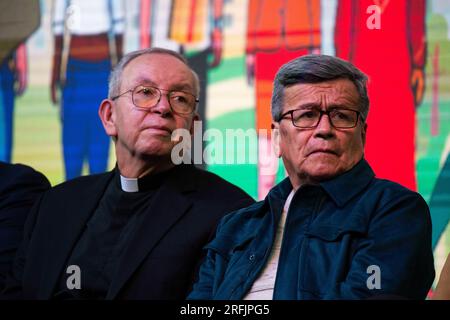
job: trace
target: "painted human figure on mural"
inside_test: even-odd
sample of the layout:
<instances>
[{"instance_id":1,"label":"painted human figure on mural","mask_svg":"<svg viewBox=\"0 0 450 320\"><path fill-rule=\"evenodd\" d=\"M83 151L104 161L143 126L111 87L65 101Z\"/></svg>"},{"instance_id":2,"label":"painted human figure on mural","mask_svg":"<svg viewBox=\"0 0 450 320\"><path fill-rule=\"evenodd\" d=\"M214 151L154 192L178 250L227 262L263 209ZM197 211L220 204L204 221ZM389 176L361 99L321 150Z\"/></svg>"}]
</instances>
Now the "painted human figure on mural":
<instances>
[{"instance_id":1,"label":"painted human figure on mural","mask_svg":"<svg viewBox=\"0 0 450 320\"><path fill-rule=\"evenodd\" d=\"M270 131L271 126L270 103L273 79L280 66L293 58L310 53L319 53L321 44L321 37L320 0L288 0L284 1L270 0L261 1L257 0L249 0L248 7L246 58L248 83L255 86L256 120L256 127L258 134L258 198L263 199L274 184L278 164L278 160L272 150Z\"/></svg>"},{"instance_id":2,"label":"painted human figure on mural","mask_svg":"<svg viewBox=\"0 0 450 320\"><path fill-rule=\"evenodd\" d=\"M450 101L448 97L448 79L446 75L450 72L450 57L448 48L450 48L450 2L438 0L427 1L427 54L428 58L427 79L427 95L432 98L418 111L418 129L420 136L416 144L417 151L417 178L420 192L428 202L430 208L433 226L433 234L432 243L433 247L444 244L438 247L436 260L439 266L441 249L450 250L445 244L449 238L448 225L450 218Z\"/></svg>"},{"instance_id":3,"label":"painted human figure on mural","mask_svg":"<svg viewBox=\"0 0 450 320\"><path fill-rule=\"evenodd\" d=\"M53 10L54 51L51 84L51 96L53 103L61 105L62 139L66 179L71 179L81 175L84 162L88 161L90 173L99 173L107 169L110 138L105 134L98 115L98 106L108 92L108 78L111 68L122 55L122 50L124 26L124 10L122 0L55 0Z\"/></svg>"},{"instance_id":4,"label":"painted human figure on mural","mask_svg":"<svg viewBox=\"0 0 450 320\"><path fill-rule=\"evenodd\" d=\"M13 54L6 58L0 64L0 161L11 162L12 158L13 140L13 131L15 97L23 94L27 85L27 61L25 44L21 44L15 51Z\"/></svg>"},{"instance_id":5,"label":"painted human figure on mural","mask_svg":"<svg viewBox=\"0 0 450 320\"><path fill-rule=\"evenodd\" d=\"M413 190L417 189L415 170L416 109L422 101L425 82L424 71L426 52L425 25L425 0L410 1L406 0L339 0L336 19L335 37L336 55L353 63L369 76L369 96L371 104L366 147L366 156L378 177L393 180ZM378 19L379 25L372 23L371 19ZM374 11L371 11L375 4L378 8Z\"/></svg>"},{"instance_id":6,"label":"painted human figure on mural","mask_svg":"<svg viewBox=\"0 0 450 320\"><path fill-rule=\"evenodd\" d=\"M185 54L189 64L198 74L201 86L197 111L203 123L203 129L205 129L207 98L208 70L216 67L221 63L223 44L223 0L141 0L140 13L140 48L159 47L170 49Z\"/></svg>"}]
</instances>

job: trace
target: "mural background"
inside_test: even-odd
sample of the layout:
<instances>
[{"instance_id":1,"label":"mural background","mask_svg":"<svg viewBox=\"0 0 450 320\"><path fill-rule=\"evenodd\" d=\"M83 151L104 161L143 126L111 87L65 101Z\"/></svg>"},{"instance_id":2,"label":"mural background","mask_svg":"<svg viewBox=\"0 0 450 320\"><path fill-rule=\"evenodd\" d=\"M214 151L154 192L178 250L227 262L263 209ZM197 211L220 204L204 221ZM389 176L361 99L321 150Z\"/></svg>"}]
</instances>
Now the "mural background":
<instances>
[{"instance_id":1,"label":"mural background","mask_svg":"<svg viewBox=\"0 0 450 320\"><path fill-rule=\"evenodd\" d=\"M437 276L450 249L450 230L448 226L450 213L450 0L427 0L420 16L420 0L360 1L366 5L377 4L387 13L400 2L419 11L404 19L400 17L394 22L383 21L384 11L381 15L381 31L365 29L364 23L370 15L363 10L359 14L360 24L351 25L357 10L347 11L336 20L338 7L356 5L354 0L322 0L312 14L320 17L320 49L309 48L309 52L336 54L336 44L347 45L350 40L335 39L336 21L345 32L359 31L361 37L355 45L368 50L363 56L368 69L362 68L362 62L356 58L355 62L375 81L379 75L371 74L372 70L382 71L381 78L387 80L398 77L409 77L411 70L400 68L400 49L384 34L377 40L375 32L387 32L383 28L405 20L410 24L400 26L395 36L415 38L416 47L423 44L423 66L417 65L424 73L424 89L423 100L409 106L406 100L393 103L389 92L385 92L383 103L370 97L379 104L371 105L371 112L379 114L372 121L369 115L369 131L376 132L368 143L379 146L370 152L383 160L375 168L384 173L383 177L402 182L390 169L395 162L405 157L404 145L412 144L414 155L407 158L415 166L410 175L415 182L409 185L421 193L430 206L433 222L433 239ZM13 118L13 134L12 161L27 164L44 173L53 185L63 182L65 178L62 144L61 108L51 102L50 88L54 48L54 34L52 30L52 17L53 0L41 0L41 26L26 42L27 67L26 88L22 95L16 97ZM248 74L247 26L249 13L249 0L223 0L218 4L214 1L204 1L204 6L221 5L220 63L215 68L208 68L205 73L206 93L206 127L218 129L224 133L226 129L255 129L256 114L255 109L256 104L254 83L249 85ZM139 48L148 41L143 41L141 1L129 0L123 4L124 27L123 34L123 53ZM258 198L258 169L256 164L223 165L215 164L207 168L242 188L254 197ZM246 152L247 160L250 155L257 157L257 144L235 145L235 152ZM399 147L387 151L382 149L383 141L390 137ZM112 168L115 163L113 150L111 145L107 167ZM280 181L285 175L281 165L274 181ZM376 50L370 47L373 36L374 41L384 41ZM417 37L419 24L424 21L423 37ZM1 127L5 131L4 108L0 112ZM411 132L411 142L403 140L405 130ZM184 52L189 55L195 50L185 43ZM163 12L156 9L152 13L160 18ZM90 170L85 162L83 174L87 174ZM411 63L416 64L419 58L414 56ZM1 132L0 142L4 141L5 133ZM389 132L389 136L382 136L383 131ZM212 53L208 58L210 63L214 57ZM212 23L208 30L212 30L216 25ZM383 91L376 91L379 97ZM394 121L383 121L388 118Z\"/></svg>"}]
</instances>

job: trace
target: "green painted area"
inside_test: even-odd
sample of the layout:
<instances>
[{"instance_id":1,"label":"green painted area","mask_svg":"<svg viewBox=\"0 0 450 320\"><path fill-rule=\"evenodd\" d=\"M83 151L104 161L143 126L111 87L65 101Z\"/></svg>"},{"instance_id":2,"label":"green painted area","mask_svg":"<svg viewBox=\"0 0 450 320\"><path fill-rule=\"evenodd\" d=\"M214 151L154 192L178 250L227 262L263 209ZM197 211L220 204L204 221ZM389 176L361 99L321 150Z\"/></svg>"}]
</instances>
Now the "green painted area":
<instances>
[{"instance_id":1,"label":"green painted area","mask_svg":"<svg viewBox=\"0 0 450 320\"><path fill-rule=\"evenodd\" d=\"M234 184L238 185L240 187L253 197L256 198L257 194L257 168L256 164L213 164L208 166L208 170L217 174ZM209 129L213 128L219 130L224 138L226 135L226 129L241 129L245 131L254 128L254 118L255 114L253 109L246 109L245 111L241 111L229 113L211 120L207 123ZM250 159L250 157L256 157L257 153L257 149L255 148L250 149L244 145L236 143L233 151L235 155L244 150L245 159Z\"/></svg>"},{"instance_id":2,"label":"green painted area","mask_svg":"<svg viewBox=\"0 0 450 320\"><path fill-rule=\"evenodd\" d=\"M426 21L427 27L427 46L426 79L425 83L426 89L424 102L419 107L417 111L416 171L418 184L418 190L429 204L430 208L433 226L432 242L434 247L438 242L441 234L448 235L441 238L446 248L450 239L448 229L444 231L450 216L449 206L450 201L449 188L446 184L448 180L449 168L442 167L448 155L446 150L450 135L450 55L450 41L448 37L448 27L446 19L440 14L429 14ZM438 118L437 125L432 129L432 112ZM433 108L433 90L437 90L437 104Z\"/></svg>"},{"instance_id":3,"label":"green painted area","mask_svg":"<svg viewBox=\"0 0 450 320\"><path fill-rule=\"evenodd\" d=\"M249 129L254 129L255 115L253 107L242 111L231 112L219 117L209 120L208 124L208 128L218 130L227 142L222 151L224 155L235 154L234 160L236 160L238 155L247 160L252 160L252 164L248 161L244 164L236 164L236 162L229 164L213 164L208 166L208 170L217 174L234 184L240 187L253 197L257 199L257 167L256 163L257 155L257 143L250 144L248 139L235 140L234 143L226 139L227 135L227 130L241 130L245 132ZM284 168L280 160L276 181L277 183L285 177ZM207 139L212 143L217 143L212 139ZM209 147L206 145L205 150Z\"/></svg>"},{"instance_id":4,"label":"green painted area","mask_svg":"<svg viewBox=\"0 0 450 320\"><path fill-rule=\"evenodd\" d=\"M448 26L444 16L437 14L431 14L427 16L427 48L426 77L426 88L424 101L419 107L417 111L417 118L418 130L416 146L417 148L417 161L416 168L418 185L419 191L428 202L440 172L442 159L446 142L450 133L450 57L448 53L450 52L450 41L447 34ZM438 82L437 86L438 94L438 131L436 135L432 135L431 121L434 78L434 73L438 73ZM438 70L435 69L434 60L437 56Z\"/></svg>"},{"instance_id":5,"label":"green painted area","mask_svg":"<svg viewBox=\"0 0 450 320\"><path fill-rule=\"evenodd\" d=\"M63 181L61 146L61 137L58 107L52 105L49 98L49 91L48 87L43 86L41 87L28 87L26 92L23 96L16 99L15 111L14 132L13 162L19 162L27 164L44 173L53 185Z\"/></svg>"},{"instance_id":6,"label":"green painted area","mask_svg":"<svg viewBox=\"0 0 450 320\"><path fill-rule=\"evenodd\" d=\"M238 56L240 57L231 58L222 60L221 64L216 68L209 70L209 84L213 84L221 81L228 80L235 77L241 77L246 74L245 65L245 56Z\"/></svg>"},{"instance_id":7,"label":"green painted area","mask_svg":"<svg viewBox=\"0 0 450 320\"><path fill-rule=\"evenodd\" d=\"M440 100L438 108L439 116L438 135L432 135L431 128L431 102L427 101L421 105L417 112L418 133L417 150L417 161L416 168L419 191L428 202L437 178L441 169L441 163L444 159L444 148L450 133L450 101L446 101Z\"/></svg>"}]
</instances>

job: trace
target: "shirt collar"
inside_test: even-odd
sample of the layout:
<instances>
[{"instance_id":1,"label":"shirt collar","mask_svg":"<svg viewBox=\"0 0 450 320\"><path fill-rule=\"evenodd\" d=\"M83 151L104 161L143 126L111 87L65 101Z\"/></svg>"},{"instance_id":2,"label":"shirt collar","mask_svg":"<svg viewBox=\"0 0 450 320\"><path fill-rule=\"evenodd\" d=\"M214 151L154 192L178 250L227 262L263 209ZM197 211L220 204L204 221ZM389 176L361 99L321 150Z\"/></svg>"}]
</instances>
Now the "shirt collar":
<instances>
[{"instance_id":1,"label":"shirt collar","mask_svg":"<svg viewBox=\"0 0 450 320\"><path fill-rule=\"evenodd\" d=\"M367 161L363 158L350 170L330 180L324 181L319 184L335 203L339 207L343 206L356 195L360 193L372 180L375 175ZM292 190L292 184L290 183L289 176L271 190L269 194L271 198L286 199Z\"/></svg>"},{"instance_id":2,"label":"shirt collar","mask_svg":"<svg viewBox=\"0 0 450 320\"><path fill-rule=\"evenodd\" d=\"M167 179L174 169L174 168L165 171L147 175L143 177L139 178L127 178L121 175L117 167L116 168L116 182L119 188L123 191L129 193L143 192L159 188Z\"/></svg>"},{"instance_id":3,"label":"shirt collar","mask_svg":"<svg viewBox=\"0 0 450 320\"><path fill-rule=\"evenodd\" d=\"M366 160L363 158L350 170L332 179L320 183L320 185L336 204L337 206L341 207L358 194L371 182L375 175L372 169Z\"/></svg>"},{"instance_id":4,"label":"shirt collar","mask_svg":"<svg viewBox=\"0 0 450 320\"><path fill-rule=\"evenodd\" d=\"M122 191L127 192L137 192L139 191L138 178L127 178L120 175L120 179L121 187Z\"/></svg>"}]
</instances>

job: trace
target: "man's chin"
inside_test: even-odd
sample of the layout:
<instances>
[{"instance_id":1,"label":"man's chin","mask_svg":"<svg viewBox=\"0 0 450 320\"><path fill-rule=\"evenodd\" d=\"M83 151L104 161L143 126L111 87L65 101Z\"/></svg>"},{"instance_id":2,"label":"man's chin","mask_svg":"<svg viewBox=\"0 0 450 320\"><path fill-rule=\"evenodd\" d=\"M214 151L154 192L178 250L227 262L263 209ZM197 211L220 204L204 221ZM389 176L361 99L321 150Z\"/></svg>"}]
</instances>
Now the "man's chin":
<instances>
[{"instance_id":1,"label":"man's chin","mask_svg":"<svg viewBox=\"0 0 450 320\"><path fill-rule=\"evenodd\" d=\"M147 158L166 158L166 157L170 158L171 152L173 148L173 144L170 142L166 143L163 143L153 144L145 146L142 147L139 153L144 157Z\"/></svg>"},{"instance_id":2,"label":"man's chin","mask_svg":"<svg viewBox=\"0 0 450 320\"><path fill-rule=\"evenodd\" d=\"M340 172L334 168L319 168L321 169L312 170L309 175L308 175L311 181L315 181L317 183L329 180L334 178L340 174L342 173Z\"/></svg>"}]
</instances>

